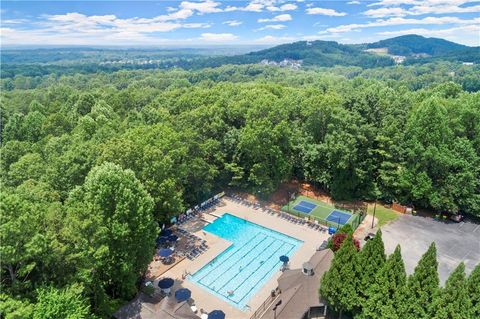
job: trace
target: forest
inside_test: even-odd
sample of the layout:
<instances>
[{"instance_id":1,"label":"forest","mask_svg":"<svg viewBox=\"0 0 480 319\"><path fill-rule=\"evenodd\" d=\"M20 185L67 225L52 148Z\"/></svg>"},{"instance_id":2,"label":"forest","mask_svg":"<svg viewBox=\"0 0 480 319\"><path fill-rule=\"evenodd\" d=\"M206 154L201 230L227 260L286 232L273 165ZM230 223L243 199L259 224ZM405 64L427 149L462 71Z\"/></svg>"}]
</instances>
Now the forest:
<instances>
[{"instance_id":1,"label":"forest","mask_svg":"<svg viewBox=\"0 0 480 319\"><path fill-rule=\"evenodd\" d=\"M153 254L159 225L219 191L228 189L241 190L266 198L283 182L295 179L311 182L337 199L354 199L394 201L428 209L480 216L480 78L478 66L464 66L442 62L413 67L404 66L364 69L349 67L309 70L293 70L255 65L225 66L195 70L128 70L105 72L57 73L35 76L18 75L1 79L1 201L0 252L2 256L0 311L5 318L56 318L58 312L77 314L73 318L109 318L117 308L136 294L140 280Z\"/></svg>"}]
</instances>

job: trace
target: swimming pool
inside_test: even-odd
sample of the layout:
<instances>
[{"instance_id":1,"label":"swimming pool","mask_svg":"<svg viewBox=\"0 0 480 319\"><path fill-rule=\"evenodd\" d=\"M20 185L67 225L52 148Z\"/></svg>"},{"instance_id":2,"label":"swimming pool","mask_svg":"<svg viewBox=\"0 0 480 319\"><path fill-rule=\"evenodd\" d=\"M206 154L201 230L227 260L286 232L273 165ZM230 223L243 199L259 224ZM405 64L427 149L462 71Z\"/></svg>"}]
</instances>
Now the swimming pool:
<instances>
[{"instance_id":1,"label":"swimming pool","mask_svg":"<svg viewBox=\"0 0 480 319\"><path fill-rule=\"evenodd\" d=\"M281 263L278 258L282 255L290 256L300 247L303 242L294 238L250 222L230 214L225 214L211 223L202 229L234 243L223 252L195 273L189 276L189 280L195 283L214 295L226 301L240 309L245 310L251 297L280 269Z\"/></svg>"}]
</instances>

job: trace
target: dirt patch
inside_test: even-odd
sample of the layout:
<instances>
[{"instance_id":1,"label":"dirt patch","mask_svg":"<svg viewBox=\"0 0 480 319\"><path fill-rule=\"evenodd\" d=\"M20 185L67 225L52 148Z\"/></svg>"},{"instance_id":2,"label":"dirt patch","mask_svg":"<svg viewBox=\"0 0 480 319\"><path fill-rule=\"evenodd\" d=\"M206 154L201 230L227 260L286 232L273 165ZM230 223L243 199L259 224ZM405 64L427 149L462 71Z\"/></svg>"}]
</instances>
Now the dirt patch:
<instances>
[{"instance_id":1,"label":"dirt patch","mask_svg":"<svg viewBox=\"0 0 480 319\"><path fill-rule=\"evenodd\" d=\"M146 275L145 276L146 280L151 281L152 281L161 276L161 275L169 270L186 258L184 257L175 256L173 262L168 264L164 264L161 260L154 260L149 264Z\"/></svg>"}]
</instances>

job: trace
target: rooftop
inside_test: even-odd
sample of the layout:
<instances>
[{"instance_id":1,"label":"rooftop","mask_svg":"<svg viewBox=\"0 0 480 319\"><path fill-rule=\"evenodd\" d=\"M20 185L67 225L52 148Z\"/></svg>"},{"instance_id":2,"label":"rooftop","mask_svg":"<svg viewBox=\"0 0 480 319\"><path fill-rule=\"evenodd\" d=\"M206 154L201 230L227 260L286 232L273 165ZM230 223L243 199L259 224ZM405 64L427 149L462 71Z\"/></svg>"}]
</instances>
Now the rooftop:
<instances>
[{"instance_id":1,"label":"rooftop","mask_svg":"<svg viewBox=\"0 0 480 319\"><path fill-rule=\"evenodd\" d=\"M277 319L301 319L308 310L312 307L319 307L324 306L319 297L318 292L321 278L325 272L329 269L333 258L333 252L329 249L318 251L313 255L309 261L313 268L313 275L310 276L303 273L303 269L298 269L286 270L278 279L278 286L281 292L279 296L265 312L260 319L274 319L274 314L273 308L279 299L283 302L277 307L276 314Z\"/></svg>"}]
</instances>

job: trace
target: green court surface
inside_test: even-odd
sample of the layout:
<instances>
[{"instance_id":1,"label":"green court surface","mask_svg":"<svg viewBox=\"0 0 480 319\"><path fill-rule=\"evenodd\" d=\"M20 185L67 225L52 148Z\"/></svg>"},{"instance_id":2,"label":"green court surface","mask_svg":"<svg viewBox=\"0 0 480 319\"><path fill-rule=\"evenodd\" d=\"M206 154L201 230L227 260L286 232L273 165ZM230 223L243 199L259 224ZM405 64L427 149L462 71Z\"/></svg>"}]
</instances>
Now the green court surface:
<instances>
[{"instance_id":1,"label":"green court surface","mask_svg":"<svg viewBox=\"0 0 480 319\"><path fill-rule=\"evenodd\" d=\"M347 220L342 222L350 225L355 229L360 222L360 215L340 209L336 208L333 205L317 200L304 196L299 196L292 200L286 205L282 207L282 210L289 213L299 217L304 217L308 216L312 218L316 219L322 224L328 226L333 226L337 227L342 225L338 223L338 221L332 219L328 220L330 215L335 211L341 214L347 214L351 215ZM314 204L316 207L311 208Z\"/></svg>"}]
</instances>

